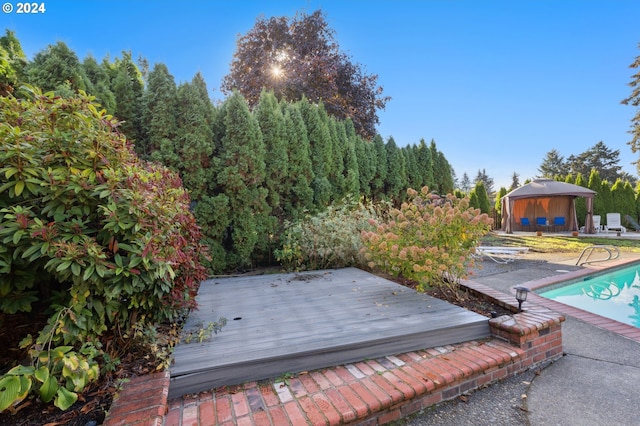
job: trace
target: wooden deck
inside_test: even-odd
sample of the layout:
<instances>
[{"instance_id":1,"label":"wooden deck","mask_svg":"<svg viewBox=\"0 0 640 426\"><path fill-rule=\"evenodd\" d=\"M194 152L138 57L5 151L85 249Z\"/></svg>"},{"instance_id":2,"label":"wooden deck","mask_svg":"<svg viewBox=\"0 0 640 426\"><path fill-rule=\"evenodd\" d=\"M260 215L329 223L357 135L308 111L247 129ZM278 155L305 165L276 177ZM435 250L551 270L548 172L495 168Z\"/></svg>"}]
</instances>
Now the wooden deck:
<instances>
[{"instance_id":1,"label":"wooden deck","mask_svg":"<svg viewBox=\"0 0 640 426\"><path fill-rule=\"evenodd\" d=\"M178 344L174 352L174 364L170 367L171 379L169 397L173 398L222 386L276 377L285 374L321 368L410 351L488 337L490 333L487 318L355 268L346 269L212 279L202 283L198 296L199 310L192 312L185 326L185 331L203 329L223 315L229 323L208 341Z\"/></svg>"}]
</instances>

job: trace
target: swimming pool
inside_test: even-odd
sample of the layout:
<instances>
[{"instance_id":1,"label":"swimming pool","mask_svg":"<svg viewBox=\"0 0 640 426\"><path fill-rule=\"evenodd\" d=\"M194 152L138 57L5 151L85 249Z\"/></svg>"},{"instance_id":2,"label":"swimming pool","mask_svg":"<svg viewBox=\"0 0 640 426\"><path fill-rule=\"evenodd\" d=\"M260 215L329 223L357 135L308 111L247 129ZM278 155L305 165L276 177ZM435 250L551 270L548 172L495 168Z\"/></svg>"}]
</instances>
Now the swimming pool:
<instances>
[{"instance_id":1,"label":"swimming pool","mask_svg":"<svg viewBox=\"0 0 640 426\"><path fill-rule=\"evenodd\" d=\"M564 282L553 286L536 289L538 295L551 300L624 323L640 329L640 263L634 263L623 268L585 276L579 279Z\"/></svg>"}]
</instances>

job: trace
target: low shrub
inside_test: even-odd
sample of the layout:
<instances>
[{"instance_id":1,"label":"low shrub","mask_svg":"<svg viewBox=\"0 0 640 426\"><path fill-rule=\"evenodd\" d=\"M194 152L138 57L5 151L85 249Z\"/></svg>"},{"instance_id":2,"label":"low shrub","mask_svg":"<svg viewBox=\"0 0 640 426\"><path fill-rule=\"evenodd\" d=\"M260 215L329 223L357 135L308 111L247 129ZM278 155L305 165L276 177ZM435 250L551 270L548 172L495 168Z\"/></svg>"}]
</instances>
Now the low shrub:
<instances>
[{"instance_id":1,"label":"low shrub","mask_svg":"<svg viewBox=\"0 0 640 426\"><path fill-rule=\"evenodd\" d=\"M360 262L359 255L362 245L361 232L370 228L369 221L378 217L378 213L373 209L357 203L350 199L346 199L342 203L330 206L325 210L297 221L285 223L285 230L281 238L281 248L274 251L276 258L286 270L313 270L331 268L337 268L356 265Z\"/></svg>"},{"instance_id":2,"label":"low shrub","mask_svg":"<svg viewBox=\"0 0 640 426\"><path fill-rule=\"evenodd\" d=\"M134 324L159 322L178 318L185 310L195 307L195 297L199 283L208 275L200 260L206 255L205 248L200 242L201 234L189 209L189 198L178 176L163 166L140 161L124 136L119 133L117 122L83 93L71 98L62 98L27 87L21 99L11 96L0 97L0 297L0 313L9 314L36 309L49 313L49 325L32 341L32 352L37 353L59 347L60 358L67 366L66 354L75 353L71 348L101 347L100 335L125 336ZM74 392L79 388L64 377L65 370L51 367L50 374L63 374L57 378L61 387ZM40 370L22 370L22 382Z\"/></svg>"},{"instance_id":3,"label":"low shrub","mask_svg":"<svg viewBox=\"0 0 640 426\"><path fill-rule=\"evenodd\" d=\"M370 220L373 230L362 231L364 246L361 252L369 268L381 270L394 276L401 276L418 282L420 291L431 287L448 286L456 290L459 279L467 276L467 268L473 266L472 254L481 237L490 231L491 219L485 214L481 214L479 209L469 208L469 198L460 199L452 195L443 198L430 196L428 187L423 187L420 193L412 189L408 189L408 201L402 204L400 208L391 210L388 220L382 221Z\"/></svg>"}]
</instances>

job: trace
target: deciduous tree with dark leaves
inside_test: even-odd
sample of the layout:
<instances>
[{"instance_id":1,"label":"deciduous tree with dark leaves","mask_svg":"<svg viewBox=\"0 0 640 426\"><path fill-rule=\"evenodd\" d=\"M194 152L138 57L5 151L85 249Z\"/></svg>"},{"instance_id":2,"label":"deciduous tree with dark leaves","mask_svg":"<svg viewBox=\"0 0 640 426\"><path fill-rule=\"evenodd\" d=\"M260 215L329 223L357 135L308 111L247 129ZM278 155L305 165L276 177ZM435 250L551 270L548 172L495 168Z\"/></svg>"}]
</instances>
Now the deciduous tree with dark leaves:
<instances>
[{"instance_id":1,"label":"deciduous tree with dark leaves","mask_svg":"<svg viewBox=\"0 0 640 426\"><path fill-rule=\"evenodd\" d=\"M372 139L376 132L375 127L379 122L377 111L384 108L390 97L382 95L383 88L377 85L378 76L365 73L360 65L351 61L350 57L341 51L334 37L335 32L328 25L322 12L318 10L311 14L301 13L291 19L284 17L258 18L254 27L237 41L237 49L232 60L230 73L223 78L222 91L228 94L237 89L252 107L257 104L263 89L273 90L279 100L296 101L305 96L312 103L322 102L327 112L338 119L350 118L353 122L357 133L365 139Z\"/></svg>"}]
</instances>

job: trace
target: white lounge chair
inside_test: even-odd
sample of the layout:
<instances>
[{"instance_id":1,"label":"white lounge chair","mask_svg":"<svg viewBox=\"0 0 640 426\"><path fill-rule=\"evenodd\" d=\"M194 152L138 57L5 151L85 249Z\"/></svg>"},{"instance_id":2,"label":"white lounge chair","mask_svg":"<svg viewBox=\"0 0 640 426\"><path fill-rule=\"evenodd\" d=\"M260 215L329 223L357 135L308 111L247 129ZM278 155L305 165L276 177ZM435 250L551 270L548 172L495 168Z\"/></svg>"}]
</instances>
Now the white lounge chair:
<instances>
[{"instance_id":1,"label":"white lounge chair","mask_svg":"<svg viewBox=\"0 0 640 426\"><path fill-rule=\"evenodd\" d=\"M596 233L600 232L602 229L601 220L601 216L599 215L593 215L593 220L594 228Z\"/></svg>"},{"instance_id":2,"label":"white lounge chair","mask_svg":"<svg viewBox=\"0 0 640 426\"><path fill-rule=\"evenodd\" d=\"M606 229L607 231L611 230L615 230L621 232L626 232L626 228L621 224L621 217L620 213L607 213L607 220Z\"/></svg>"},{"instance_id":3,"label":"white lounge chair","mask_svg":"<svg viewBox=\"0 0 640 426\"><path fill-rule=\"evenodd\" d=\"M527 253L529 249L528 247L511 247L489 246L478 246L475 250L476 255L481 256L485 256L497 263L505 264L512 262L517 259L521 255Z\"/></svg>"}]
</instances>

